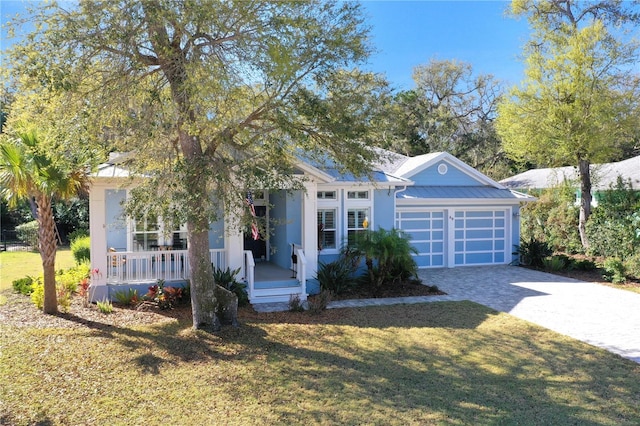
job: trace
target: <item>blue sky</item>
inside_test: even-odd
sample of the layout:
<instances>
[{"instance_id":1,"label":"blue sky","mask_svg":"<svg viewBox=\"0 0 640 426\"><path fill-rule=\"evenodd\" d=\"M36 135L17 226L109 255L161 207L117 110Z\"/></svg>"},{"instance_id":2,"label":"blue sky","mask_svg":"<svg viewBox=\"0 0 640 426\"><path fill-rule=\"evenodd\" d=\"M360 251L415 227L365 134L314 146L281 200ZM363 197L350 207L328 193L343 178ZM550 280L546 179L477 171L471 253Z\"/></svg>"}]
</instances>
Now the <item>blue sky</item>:
<instances>
[{"instance_id":1,"label":"blue sky","mask_svg":"<svg viewBox=\"0 0 640 426\"><path fill-rule=\"evenodd\" d=\"M491 74L509 85L518 83L523 78L523 67L518 58L528 35L527 21L505 17L508 1L442 1L424 0L420 1L364 0L362 4L372 30L372 44L377 51L369 61L369 69L386 74L393 87L399 89L409 89L414 85L411 78L414 66L428 63L431 58L442 60L454 59L471 64L475 73ZM4 23L9 15L24 11L25 2L21 0L0 0L0 13ZM2 47L6 46L3 32Z\"/></svg>"}]
</instances>

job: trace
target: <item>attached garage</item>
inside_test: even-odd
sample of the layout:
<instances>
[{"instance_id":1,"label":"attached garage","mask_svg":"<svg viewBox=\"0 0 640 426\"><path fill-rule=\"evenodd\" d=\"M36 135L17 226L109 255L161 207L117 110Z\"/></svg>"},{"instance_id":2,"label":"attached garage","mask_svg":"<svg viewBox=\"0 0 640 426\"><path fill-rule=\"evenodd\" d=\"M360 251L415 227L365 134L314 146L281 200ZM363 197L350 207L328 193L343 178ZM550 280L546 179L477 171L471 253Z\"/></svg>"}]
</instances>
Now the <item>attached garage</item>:
<instances>
[{"instance_id":1,"label":"attached garage","mask_svg":"<svg viewBox=\"0 0 640 426\"><path fill-rule=\"evenodd\" d=\"M510 190L446 153L425 154L419 161L410 158L395 171L403 178L411 180L413 184L396 192L395 226L410 236L412 244L418 252L414 259L420 268L456 267L461 266L509 264L513 261L514 245L519 244L519 213L521 204L536 199L527 195Z\"/></svg>"},{"instance_id":2,"label":"attached garage","mask_svg":"<svg viewBox=\"0 0 640 426\"><path fill-rule=\"evenodd\" d=\"M412 244L418 252L414 259L420 268L425 268L453 266L502 264L511 262L511 255L509 213L509 209L467 210L449 209L435 210L416 208L399 208L396 217L396 227L406 233L411 239Z\"/></svg>"}]
</instances>

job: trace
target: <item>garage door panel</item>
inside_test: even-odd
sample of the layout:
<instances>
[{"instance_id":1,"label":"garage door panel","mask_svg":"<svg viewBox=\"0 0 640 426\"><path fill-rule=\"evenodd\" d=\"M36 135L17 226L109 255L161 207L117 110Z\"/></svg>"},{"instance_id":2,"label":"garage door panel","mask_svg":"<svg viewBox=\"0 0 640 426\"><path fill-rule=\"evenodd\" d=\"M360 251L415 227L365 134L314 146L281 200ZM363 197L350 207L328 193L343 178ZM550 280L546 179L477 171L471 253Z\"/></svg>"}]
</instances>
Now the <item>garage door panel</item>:
<instances>
[{"instance_id":1,"label":"garage door panel","mask_svg":"<svg viewBox=\"0 0 640 426\"><path fill-rule=\"evenodd\" d=\"M466 210L454 212L454 265L492 264L497 263L503 264L505 260L506 240L506 212L502 210Z\"/></svg>"},{"instance_id":2,"label":"garage door panel","mask_svg":"<svg viewBox=\"0 0 640 426\"><path fill-rule=\"evenodd\" d=\"M411 244L419 253L413 257L419 268L436 267L444 267L444 240L445 236L444 229L444 211L408 211L399 211L396 215L396 227L409 235Z\"/></svg>"}]
</instances>

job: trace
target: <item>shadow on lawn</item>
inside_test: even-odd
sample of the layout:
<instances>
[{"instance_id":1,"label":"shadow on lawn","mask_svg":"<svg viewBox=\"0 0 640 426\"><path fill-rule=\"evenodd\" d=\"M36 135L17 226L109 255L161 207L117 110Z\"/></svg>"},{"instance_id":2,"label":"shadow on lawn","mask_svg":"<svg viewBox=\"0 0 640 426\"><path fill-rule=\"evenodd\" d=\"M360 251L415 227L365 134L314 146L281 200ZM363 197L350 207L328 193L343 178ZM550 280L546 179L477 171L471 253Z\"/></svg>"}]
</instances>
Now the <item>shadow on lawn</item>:
<instances>
[{"instance_id":1,"label":"shadow on lawn","mask_svg":"<svg viewBox=\"0 0 640 426\"><path fill-rule=\"evenodd\" d=\"M255 340L254 346L265 345L276 373L255 380L275 389L281 382L298 391L292 401L274 402L272 407L284 421L300 422L299 415L289 405L315 401L305 413L305 421L335 423L360 423L366 414L367 422L376 423L393 418L394 413L411 413L411 419L417 423L462 422L501 424L579 424L583 425L637 423L640 419L637 399L640 395L640 366L598 349L471 303L443 304L386 307L387 318L373 314L376 308L345 310L345 316L336 319L319 330L309 329L308 324L291 324L315 344L293 345L287 336L266 336L267 341ZM341 330L334 325L359 327L357 332ZM488 319L491 324L478 327ZM357 404L355 412L348 404Z\"/></svg>"}]
</instances>

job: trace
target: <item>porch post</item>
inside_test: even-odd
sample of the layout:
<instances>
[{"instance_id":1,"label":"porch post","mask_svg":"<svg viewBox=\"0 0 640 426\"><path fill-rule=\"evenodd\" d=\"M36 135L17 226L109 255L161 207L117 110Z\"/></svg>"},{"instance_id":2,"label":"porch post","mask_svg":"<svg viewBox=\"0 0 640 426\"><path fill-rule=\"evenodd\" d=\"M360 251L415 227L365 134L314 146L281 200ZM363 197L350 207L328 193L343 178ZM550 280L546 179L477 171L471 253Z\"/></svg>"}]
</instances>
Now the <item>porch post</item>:
<instances>
[{"instance_id":1,"label":"porch post","mask_svg":"<svg viewBox=\"0 0 640 426\"><path fill-rule=\"evenodd\" d=\"M306 280L316 276L318 263L318 241L317 218L317 183L314 181L308 181L304 183L306 193L303 195L302 210L302 244L307 264L306 267Z\"/></svg>"},{"instance_id":2,"label":"porch post","mask_svg":"<svg viewBox=\"0 0 640 426\"><path fill-rule=\"evenodd\" d=\"M244 248L244 243L242 231L231 221L235 220L226 213L224 221L225 225L225 233L224 244L226 259L226 263L230 270L240 268L242 273L244 262L244 256L243 252Z\"/></svg>"},{"instance_id":3,"label":"porch post","mask_svg":"<svg viewBox=\"0 0 640 426\"><path fill-rule=\"evenodd\" d=\"M106 287L107 263L106 222L105 187L94 185L89 194L90 243L91 271L99 271L91 276L91 284L89 297L91 301L103 300L108 297L108 288Z\"/></svg>"}]
</instances>

